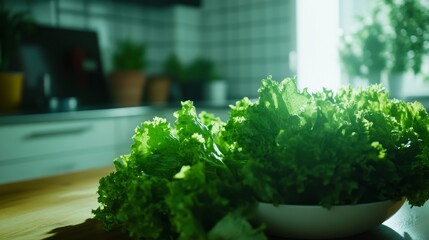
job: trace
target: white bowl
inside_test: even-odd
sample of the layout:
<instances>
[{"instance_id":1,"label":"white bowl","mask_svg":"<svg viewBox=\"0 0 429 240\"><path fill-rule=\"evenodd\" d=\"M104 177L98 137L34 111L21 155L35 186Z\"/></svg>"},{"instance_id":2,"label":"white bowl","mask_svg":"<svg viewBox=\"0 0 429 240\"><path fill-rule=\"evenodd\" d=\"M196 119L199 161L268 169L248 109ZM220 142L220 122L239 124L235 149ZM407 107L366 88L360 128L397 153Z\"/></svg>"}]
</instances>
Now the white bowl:
<instances>
[{"instance_id":1,"label":"white bowl","mask_svg":"<svg viewBox=\"0 0 429 240\"><path fill-rule=\"evenodd\" d=\"M268 203L259 203L257 214L257 220L261 223L266 223L266 232L270 235L282 237L286 237L306 239L317 239L338 238L350 236L367 231L379 225L396 213L404 203L405 199L398 201L386 201L362 204L335 206L329 209L324 208L320 206L292 205L280 205L276 206Z\"/></svg>"}]
</instances>

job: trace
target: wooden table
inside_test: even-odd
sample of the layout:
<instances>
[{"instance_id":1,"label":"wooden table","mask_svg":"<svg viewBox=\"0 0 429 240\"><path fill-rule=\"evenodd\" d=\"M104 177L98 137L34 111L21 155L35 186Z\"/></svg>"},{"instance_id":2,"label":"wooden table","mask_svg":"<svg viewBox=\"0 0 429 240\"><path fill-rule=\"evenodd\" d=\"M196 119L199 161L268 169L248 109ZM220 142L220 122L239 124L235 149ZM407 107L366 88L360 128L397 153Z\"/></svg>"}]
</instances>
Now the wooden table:
<instances>
[{"instance_id":1,"label":"wooden table","mask_svg":"<svg viewBox=\"0 0 429 240\"><path fill-rule=\"evenodd\" d=\"M113 171L112 167L85 171L63 175L39 179L8 184L0 186L0 239L114 239L118 239L120 235L122 239L128 239L125 235L118 233L106 233L100 224L91 219L93 216L91 210L97 208L97 194L98 182L100 178Z\"/></svg>"},{"instance_id":2,"label":"wooden table","mask_svg":"<svg viewBox=\"0 0 429 240\"><path fill-rule=\"evenodd\" d=\"M105 232L100 224L92 219L91 209L95 209L98 205L96 191L98 187L98 180L114 169L110 167L33 180L9 184L0 186L0 239L129 239L126 235L119 232ZM429 240L429 202L424 206L411 208L406 204L390 219L380 226L366 233L347 239L382 240Z\"/></svg>"}]
</instances>

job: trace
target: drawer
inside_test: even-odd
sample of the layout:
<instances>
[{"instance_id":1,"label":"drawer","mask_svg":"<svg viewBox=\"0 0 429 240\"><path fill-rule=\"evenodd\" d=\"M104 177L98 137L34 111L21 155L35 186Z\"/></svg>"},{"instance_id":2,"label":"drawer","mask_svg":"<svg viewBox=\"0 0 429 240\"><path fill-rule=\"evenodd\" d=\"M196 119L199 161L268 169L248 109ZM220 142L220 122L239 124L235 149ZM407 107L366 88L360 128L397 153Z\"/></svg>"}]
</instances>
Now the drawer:
<instances>
[{"instance_id":1,"label":"drawer","mask_svg":"<svg viewBox=\"0 0 429 240\"><path fill-rule=\"evenodd\" d=\"M0 127L0 161L10 160L47 154L82 150L97 147L110 147L114 145L115 123L113 119L98 119L94 120L84 120L61 122L56 122L14 125L4 126Z\"/></svg>"},{"instance_id":2,"label":"drawer","mask_svg":"<svg viewBox=\"0 0 429 240\"><path fill-rule=\"evenodd\" d=\"M73 154L54 154L41 157L35 157L19 159L19 161L4 163L6 162L0 163L0 184L37 178L60 174L75 171L100 167L107 166L113 166L114 152L113 148L104 148L100 149L96 149L89 151L80 151Z\"/></svg>"}]
</instances>

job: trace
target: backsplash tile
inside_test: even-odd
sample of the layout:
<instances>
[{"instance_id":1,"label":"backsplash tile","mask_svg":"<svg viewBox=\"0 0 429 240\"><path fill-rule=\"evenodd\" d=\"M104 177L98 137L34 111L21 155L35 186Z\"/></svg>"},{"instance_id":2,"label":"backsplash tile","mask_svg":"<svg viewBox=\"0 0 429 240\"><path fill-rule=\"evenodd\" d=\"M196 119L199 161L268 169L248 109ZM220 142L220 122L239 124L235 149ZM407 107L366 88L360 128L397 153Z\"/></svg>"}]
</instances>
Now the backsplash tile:
<instances>
[{"instance_id":1,"label":"backsplash tile","mask_svg":"<svg viewBox=\"0 0 429 240\"><path fill-rule=\"evenodd\" d=\"M236 99L246 96L253 97L257 95L256 89L260 86L260 80L270 74L278 80L296 74L289 69L289 52L296 50L295 9L295 0L203 0L202 6L198 8L179 5L171 7L152 7L132 2L127 2L92 0L58 1L51 0L31 1L26 2L7 0L5 4L16 9L28 9L33 12L37 21L45 24L76 28L92 29L98 33L105 74L109 74L112 69L110 58L116 41L124 38L128 38L147 43L147 56L149 63L146 71L150 74L160 72L165 58L173 51L177 53L181 60L187 63L200 56L212 59L215 63L222 77L228 81L229 87L229 98Z\"/></svg>"}]
</instances>

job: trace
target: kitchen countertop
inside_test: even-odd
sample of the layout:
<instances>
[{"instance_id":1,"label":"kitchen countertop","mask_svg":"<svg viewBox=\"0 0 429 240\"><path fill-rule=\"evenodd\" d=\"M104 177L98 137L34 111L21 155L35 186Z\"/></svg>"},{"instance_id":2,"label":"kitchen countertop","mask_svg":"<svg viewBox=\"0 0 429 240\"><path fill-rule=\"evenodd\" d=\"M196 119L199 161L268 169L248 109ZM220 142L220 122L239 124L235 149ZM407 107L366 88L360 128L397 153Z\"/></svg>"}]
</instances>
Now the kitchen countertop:
<instances>
[{"instance_id":1,"label":"kitchen countertop","mask_svg":"<svg viewBox=\"0 0 429 240\"><path fill-rule=\"evenodd\" d=\"M33 111L19 111L4 113L0 113L0 126L3 125L28 123L62 121L88 119L122 117L132 116L153 115L158 113L161 111L170 111L171 113L180 109L181 107L179 103L175 104L163 105L147 105L128 107L115 107L111 106L97 107L86 107L71 111ZM202 110L221 109L229 110L229 104L234 104L235 102L231 100L221 104L214 104L202 102L198 103L194 103L198 111Z\"/></svg>"},{"instance_id":2,"label":"kitchen countertop","mask_svg":"<svg viewBox=\"0 0 429 240\"><path fill-rule=\"evenodd\" d=\"M44 111L28 112L19 112L8 114L0 115L0 125L12 124L29 123L42 122L61 121L76 120L85 119L106 118L113 117L132 116L143 115L151 113L155 111L161 107L138 106L140 107L109 108L91 109L85 109L73 111L51 112Z\"/></svg>"},{"instance_id":3,"label":"kitchen countertop","mask_svg":"<svg viewBox=\"0 0 429 240\"><path fill-rule=\"evenodd\" d=\"M155 115L163 111L170 111L171 113L180 109L180 103L178 102L174 104L172 103L165 105L146 105L130 107L99 106L97 107L82 107L77 110L69 111L63 111L29 110L19 110L12 112L4 113L0 112L0 126L4 125L28 123L44 122L61 121L102 118L123 117L132 116ZM234 100L228 100L221 103L199 102L195 102L194 105L197 109L197 111L206 110L208 111L213 110L225 110L229 111L229 105L234 105L239 99ZM423 96L410 96L403 100L410 102L418 101L422 103L429 112L429 97ZM256 99L251 99L252 101L256 101Z\"/></svg>"},{"instance_id":4,"label":"kitchen countertop","mask_svg":"<svg viewBox=\"0 0 429 240\"><path fill-rule=\"evenodd\" d=\"M92 219L91 210L98 206L96 193L99 179L114 170L112 167L89 170L10 184L0 185L0 239L119 239L129 239L126 235L120 232L105 232L100 223ZM347 239L352 240L364 239L385 240L429 240L429 203L422 207L411 207L406 204L391 218L382 225L366 233ZM279 240L281 238L269 238Z\"/></svg>"}]
</instances>

